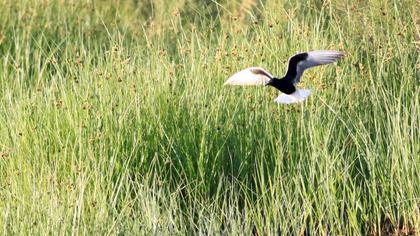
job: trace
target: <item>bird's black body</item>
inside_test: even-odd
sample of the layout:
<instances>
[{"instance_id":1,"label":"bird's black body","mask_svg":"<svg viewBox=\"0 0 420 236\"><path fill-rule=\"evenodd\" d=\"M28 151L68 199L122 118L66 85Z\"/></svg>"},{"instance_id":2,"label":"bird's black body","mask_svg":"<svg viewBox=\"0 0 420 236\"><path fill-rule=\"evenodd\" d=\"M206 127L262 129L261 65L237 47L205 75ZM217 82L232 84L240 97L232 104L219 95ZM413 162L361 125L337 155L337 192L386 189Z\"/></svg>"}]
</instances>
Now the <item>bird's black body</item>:
<instances>
[{"instance_id":1,"label":"bird's black body","mask_svg":"<svg viewBox=\"0 0 420 236\"><path fill-rule=\"evenodd\" d=\"M266 84L272 86L276 88L282 92L289 95L290 94L294 93L296 90L296 89L293 83L289 82L290 81L285 80L285 77L281 79L276 78L272 78L268 84Z\"/></svg>"},{"instance_id":2,"label":"bird's black body","mask_svg":"<svg viewBox=\"0 0 420 236\"><path fill-rule=\"evenodd\" d=\"M272 78L267 84L276 88L281 91L281 92L286 94L290 94L295 93L296 89L294 85L296 83L295 79L298 72L297 71L297 66L299 62L304 61L308 57L308 53L300 53L290 58L286 75L282 78L280 79L276 78Z\"/></svg>"}]
</instances>

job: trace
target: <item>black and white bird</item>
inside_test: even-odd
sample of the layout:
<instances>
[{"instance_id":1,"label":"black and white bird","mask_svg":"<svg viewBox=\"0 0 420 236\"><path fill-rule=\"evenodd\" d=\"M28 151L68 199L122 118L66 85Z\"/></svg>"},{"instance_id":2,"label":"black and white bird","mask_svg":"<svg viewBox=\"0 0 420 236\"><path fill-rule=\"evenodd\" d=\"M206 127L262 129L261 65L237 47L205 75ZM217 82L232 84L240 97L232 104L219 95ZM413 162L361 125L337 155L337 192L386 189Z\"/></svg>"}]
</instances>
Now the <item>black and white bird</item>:
<instances>
[{"instance_id":1,"label":"black and white bird","mask_svg":"<svg viewBox=\"0 0 420 236\"><path fill-rule=\"evenodd\" d=\"M278 103L289 104L304 101L312 92L308 89L297 89L295 86L300 80L303 73L306 69L317 66L332 63L344 57L344 53L338 51L326 50L319 50L315 51L312 51L296 54L289 59L287 71L283 78L279 79L274 76L266 70L260 67L251 67L238 72L229 78L223 85L269 85L276 88L282 92L274 101Z\"/></svg>"}]
</instances>

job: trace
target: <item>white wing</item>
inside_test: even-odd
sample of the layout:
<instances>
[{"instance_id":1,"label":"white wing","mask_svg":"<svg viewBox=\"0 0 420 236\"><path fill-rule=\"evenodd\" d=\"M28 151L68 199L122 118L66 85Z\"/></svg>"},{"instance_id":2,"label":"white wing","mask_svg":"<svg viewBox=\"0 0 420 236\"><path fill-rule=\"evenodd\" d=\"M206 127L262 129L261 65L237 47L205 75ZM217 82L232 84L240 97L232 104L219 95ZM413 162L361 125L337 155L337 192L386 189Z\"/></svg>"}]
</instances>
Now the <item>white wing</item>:
<instances>
[{"instance_id":1,"label":"white wing","mask_svg":"<svg viewBox=\"0 0 420 236\"><path fill-rule=\"evenodd\" d=\"M307 52L307 57L303 60L299 61L296 65L296 75L294 76L293 83L295 84L299 82L302 75L304 71L305 70L309 68L321 65L329 64L334 62L345 56L342 52L329 50L319 50L317 51L313 51ZM289 67L289 70L294 69ZM289 63L291 63L291 60L289 60Z\"/></svg>"},{"instance_id":2,"label":"white wing","mask_svg":"<svg viewBox=\"0 0 420 236\"><path fill-rule=\"evenodd\" d=\"M260 67L252 67L245 69L236 73L229 78L224 84L225 85L265 85L269 80L273 78L273 75L264 69Z\"/></svg>"}]
</instances>

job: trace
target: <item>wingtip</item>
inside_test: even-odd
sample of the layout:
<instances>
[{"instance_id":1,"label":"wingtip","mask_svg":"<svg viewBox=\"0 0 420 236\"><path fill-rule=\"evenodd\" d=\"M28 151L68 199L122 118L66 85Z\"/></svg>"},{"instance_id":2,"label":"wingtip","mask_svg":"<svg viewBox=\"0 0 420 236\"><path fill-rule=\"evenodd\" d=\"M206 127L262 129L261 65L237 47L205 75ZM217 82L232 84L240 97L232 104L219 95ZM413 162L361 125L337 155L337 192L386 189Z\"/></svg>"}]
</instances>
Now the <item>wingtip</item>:
<instances>
[{"instance_id":1,"label":"wingtip","mask_svg":"<svg viewBox=\"0 0 420 236\"><path fill-rule=\"evenodd\" d=\"M342 58L346 57L346 52L341 51L337 51L339 54L340 58Z\"/></svg>"},{"instance_id":2,"label":"wingtip","mask_svg":"<svg viewBox=\"0 0 420 236\"><path fill-rule=\"evenodd\" d=\"M347 54L345 52L336 50L328 50L328 51L333 53L340 57L343 57Z\"/></svg>"},{"instance_id":3,"label":"wingtip","mask_svg":"<svg viewBox=\"0 0 420 236\"><path fill-rule=\"evenodd\" d=\"M346 56L346 53L342 51L340 51L334 50L334 51L340 59L341 58L342 58Z\"/></svg>"},{"instance_id":4,"label":"wingtip","mask_svg":"<svg viewBox=\"0 0 420 236\"><path fill-rule=\"evenodd\" d=\"M346 53L342 51L333 50L329 51L335 54L336 55L332 56L338 59L341 59L345 57L346 57Z\"/></svg>"}]
</instances>

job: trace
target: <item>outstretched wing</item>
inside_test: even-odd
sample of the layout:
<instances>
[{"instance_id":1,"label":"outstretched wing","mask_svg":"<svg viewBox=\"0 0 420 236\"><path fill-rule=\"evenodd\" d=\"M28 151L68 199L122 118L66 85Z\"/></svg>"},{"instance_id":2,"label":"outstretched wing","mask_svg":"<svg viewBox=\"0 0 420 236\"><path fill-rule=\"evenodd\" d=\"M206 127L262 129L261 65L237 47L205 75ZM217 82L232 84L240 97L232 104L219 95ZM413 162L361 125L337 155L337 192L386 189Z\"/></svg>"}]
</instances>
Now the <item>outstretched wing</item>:
<instances>
[{"instance_id":1,"label":"outstretched wing","mask_svg":"<svg viewBox=\"0 0 420 236\"><path fill-rule=\"evenodd\" d=\"M319 50L317 51L313 51L302 53L297 54L293 56L289 59L288 69L284 79L289 81L294 84L298 83L304 71L309 68L321 65L332 63L345 56L342 52L329 50Z\"/></svg>"},{"instance_id":2,"label":"outstretched wing","mask_svg":"<svg viewBox=\"0 0 420 236\"><path fill-rule=\"evenodd\" d=\"M269 80L273 78L273 76L269 72L264 69L260 67L251 67L246 69L245 69L236 73L229 78L224 84L225 85L265 85Z\"/></svg>"}]
</instances>

